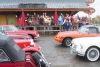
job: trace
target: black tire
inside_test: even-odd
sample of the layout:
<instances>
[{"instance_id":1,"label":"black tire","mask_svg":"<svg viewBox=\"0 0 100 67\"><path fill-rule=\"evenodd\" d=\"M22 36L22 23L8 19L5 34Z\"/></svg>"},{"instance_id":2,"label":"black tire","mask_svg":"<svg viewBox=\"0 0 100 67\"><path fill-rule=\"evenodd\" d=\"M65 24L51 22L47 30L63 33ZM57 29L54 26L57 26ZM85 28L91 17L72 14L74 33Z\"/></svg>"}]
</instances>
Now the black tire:
<instances>
[{"instance_id":1,"label":"black tire","mask_svg":"<svg viewBox=\"0 0 100 67\"><path fill-rule=\"evenodd\" d=\"M65 38L63 41L62 45L65 46L71 46L71 44L72 38Z\"/></svg>"},{"instance_id":2,"label":"black tire","mask_svg":"<svg viewBox=\"0 0 100 67\"><path fill-rule=\"evenodd\" d=\"M42 57L40 53L34 52L36 53L32 53L32 57L34 61L35 60L38 65L38 67L46 67L46 63L44 62Z\"/></svg>"},{"instance_id":3,"label":"black tire","mask_svg":"<svg viewBox=\"0 0 100 67\"><path fill-rule=\"evenodd\" d=\"M85 55L86 59L89 61L94 62L98 60L100 56L100 52L98 48L94 47L92 47L88 49Z\"/></svg>"}]
</instances>

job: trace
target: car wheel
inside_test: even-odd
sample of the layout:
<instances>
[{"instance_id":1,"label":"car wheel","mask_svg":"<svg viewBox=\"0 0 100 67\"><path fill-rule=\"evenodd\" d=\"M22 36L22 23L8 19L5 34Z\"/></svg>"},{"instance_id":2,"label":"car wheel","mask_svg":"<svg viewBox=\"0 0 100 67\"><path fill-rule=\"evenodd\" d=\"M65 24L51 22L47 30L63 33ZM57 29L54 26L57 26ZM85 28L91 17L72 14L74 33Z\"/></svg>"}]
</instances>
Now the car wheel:
<instances>
[{"instance_id":1,"label":"car wheel","mask_svg":"<svg viewBox=\"0 0 100 67\"><path fill-rule=\"evenodd\" d=\"M65 38L63 42L63 46L71 46L71 43L72 39L70 38Z\"/></svg>"},{"instance_id":2,"label":"car wheel","mask_svg":"<svg viewBox=\"0 0 100 67\"><path fill-rule=\"evenodd\" d=\"M100 53L98 49L99 48L93 47L92 47L88 49L86 53L86 59L89 61L94 62L92 61L97 61L99 59Z\"/></svg>"}]
</instances>

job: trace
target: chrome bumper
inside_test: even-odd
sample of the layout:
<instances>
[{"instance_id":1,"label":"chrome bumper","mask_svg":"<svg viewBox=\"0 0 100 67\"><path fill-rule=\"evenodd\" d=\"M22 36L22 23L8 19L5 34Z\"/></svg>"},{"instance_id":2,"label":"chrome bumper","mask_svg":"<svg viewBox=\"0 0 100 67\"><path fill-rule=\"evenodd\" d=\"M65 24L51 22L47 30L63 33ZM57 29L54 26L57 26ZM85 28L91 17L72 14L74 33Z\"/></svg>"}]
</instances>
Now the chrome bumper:
<instances>
[{"instance_id":1,"label":"chrome bumper","mask_svg":"<svg viewBox=\"0 0 100 67\"><path fill-rule=\"evenodd\" d=\"M84 54L83 53L78 51L74 48L71 47L70 53L74 55L84 56Z\"/></svg>"},{"instance_id":2,"label":"chrome bumper","mask_svg":"<svg viewBox=\"0 0 100 67\"><path fill-rule=\"evenodd\" d=\"M51 63L48 62L45 58L42 52L40 52L40 53L42 57L40 60L41 63L43 61L44 62L46 66L44 67L51 67Z\"/></svg>"},{"instance_id":3,"label":"chrome bumper","mask_svg":"<svg viewBox=\"0 0 100 67\"><path fill-rule=\"evenodd\" d=\"M73 54L77 55L78 52L73 48L71 46L70 53Z\"/></svg>"}]
</instances>

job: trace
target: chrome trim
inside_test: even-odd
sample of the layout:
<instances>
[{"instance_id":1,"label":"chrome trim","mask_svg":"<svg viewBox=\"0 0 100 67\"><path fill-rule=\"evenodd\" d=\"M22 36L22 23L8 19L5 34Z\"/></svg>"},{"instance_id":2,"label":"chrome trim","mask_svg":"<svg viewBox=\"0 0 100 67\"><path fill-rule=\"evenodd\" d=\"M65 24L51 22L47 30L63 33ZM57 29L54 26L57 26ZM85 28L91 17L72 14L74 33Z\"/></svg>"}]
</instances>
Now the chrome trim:
<instances>
[{"instance_id":1,"label":"chrome trim","mask_svg":"<svg viewBox=\"0 0 100 67\"><path fill-rule=\"evenodd\" d=\"M45 58L42 52L40 52L40 56L41 55L43 59L40 59L40 63L42 61L46 63L46 67L51 67L51 63L48 62Z\"/></svg>"}]
</instances>

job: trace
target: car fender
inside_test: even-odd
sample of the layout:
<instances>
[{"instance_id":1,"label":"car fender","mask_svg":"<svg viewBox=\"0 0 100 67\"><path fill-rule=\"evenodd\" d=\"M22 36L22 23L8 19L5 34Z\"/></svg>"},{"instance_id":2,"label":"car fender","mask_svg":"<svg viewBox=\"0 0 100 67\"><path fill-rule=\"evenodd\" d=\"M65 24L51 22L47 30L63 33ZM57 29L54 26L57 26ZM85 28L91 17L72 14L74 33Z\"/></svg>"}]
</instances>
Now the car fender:
<instances>
[{"instance_id":1,"label":"car fender","mask_svg":"<svg viewBox=\"0 0 100 67\"><path fill-rule=\"evenodd\" d=\"M85 55L86 54L87 50L92 47L94 47L100 50L100 47L95 45L91 45L93 46L89 46L85 51Z\"/></svg>"},{"instance_id":2,"label":"car fender","mask_svg":"<svg viewBox=\"0 0 100 67\"><path fill-rule=\"evenodd\" d=\"M84 44L85 45L80 44L83 46L82 53L84 53L84 57L88 49L92 47L96 47L96 48L100 49L100 47L97 45L92 45L90 44L86 45ZM79 51L81 51L80 49Z\"/></svg>"}]
</instances>

